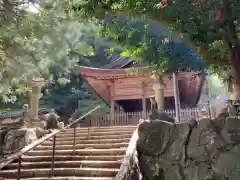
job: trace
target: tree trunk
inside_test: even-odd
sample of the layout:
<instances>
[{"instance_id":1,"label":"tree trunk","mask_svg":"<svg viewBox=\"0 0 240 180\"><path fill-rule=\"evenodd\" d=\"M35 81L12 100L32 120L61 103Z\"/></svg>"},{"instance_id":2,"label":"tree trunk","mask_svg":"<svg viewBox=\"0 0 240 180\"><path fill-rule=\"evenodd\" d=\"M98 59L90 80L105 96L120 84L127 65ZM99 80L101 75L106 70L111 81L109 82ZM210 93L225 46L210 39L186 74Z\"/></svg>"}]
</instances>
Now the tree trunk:
<instances>
[{"instance_id":1,"label":"tree trunk","mask_svg":"<svg viewBox=\"0 0 240 180\"><path fill-rule=\"evenodd\" d=\"M234 47L232 47L229 51L229 62L231 67L233 79L234 79L233 84L233 99L236 100L240 100L240 45L239 43Z\"/></svg>"},{"instance_id":2,"label":"tree trunk","mask_svg":"<svg viewBox=\"0 0 240 180\"><path fill-rule=\"evenodd\" d=\"M240 100L240 85L235 83L234 85L233 83L233 100Z\"/></svg>"},{"instance_id":3,"label":"tree trunk","mask_svg":"<svg viewBox=\"0 0 240 180\"><path fill-rule=\"evenodd\" d=\"M225 29L227 36L224 37L225 40L229 47L229 64L231 68L233 81L232 87L233 89L233 100L240 100L240 44L237 32L237 28L234 22L234 14L233 16L234 7L232 1L228 0L223 0L222 2L223 8L221 9L221 13L222 13L225 26L224 30Z\"/></svg>"}]
</instances>

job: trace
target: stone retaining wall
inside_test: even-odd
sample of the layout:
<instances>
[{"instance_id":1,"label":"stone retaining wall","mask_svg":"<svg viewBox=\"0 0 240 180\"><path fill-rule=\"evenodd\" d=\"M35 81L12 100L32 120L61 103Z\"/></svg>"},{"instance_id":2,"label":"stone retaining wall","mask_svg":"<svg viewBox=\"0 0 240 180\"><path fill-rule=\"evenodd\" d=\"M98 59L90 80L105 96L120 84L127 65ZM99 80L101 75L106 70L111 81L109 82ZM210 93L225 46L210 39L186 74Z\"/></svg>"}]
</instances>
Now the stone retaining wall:
<instances>
[{"instance_id":1,"label":"stone retaining wall","mask_svg":"<svg viewBox=\"0 0 240 180\"><path fill-rule=\"evenodd\" d=\"M137 131L138 135L137 143L135 148L137 152L137 159L121 167L119 173L119 177L126 177L120 180L130 180L134 177L142 177L134 180L239 180L240 174L240 118L228 117L223 114L214 120L204 119L198 122L193 120L188 123L174 124L173 123L159 120L145 121L139 124ZM135 167L139 167L140 171L138 171L136 175ZM134 158L134 150L132 155Z\"/></svg>"},{"instance_id":2,"label":"stone retaining wall","mask_svg":"<svg viewBox=\"0 0 240 180\"><path fill-rule=\"evenodd\" d=\"M203 119L198 123L193 121L189 124L185 123L181 124L174 124L162 121L146 121L140 124L138 128L138 132L139 138L137 144L138 155L141 172L145 179L157 180L220 180L225 179L234 180L238 180L240 176L239 166L240 168L240 119L234 118L229 118L227 119L214 119L216 120Z\"/></svg>"}]
</instances>

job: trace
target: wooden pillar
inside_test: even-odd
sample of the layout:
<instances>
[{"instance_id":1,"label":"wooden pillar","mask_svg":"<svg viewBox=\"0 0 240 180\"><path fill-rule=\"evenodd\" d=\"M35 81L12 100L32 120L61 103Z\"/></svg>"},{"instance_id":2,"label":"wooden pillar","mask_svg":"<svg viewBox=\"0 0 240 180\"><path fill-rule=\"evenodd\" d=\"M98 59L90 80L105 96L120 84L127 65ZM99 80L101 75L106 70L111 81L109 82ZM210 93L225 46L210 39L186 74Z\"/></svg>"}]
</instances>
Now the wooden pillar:
<instances>
[{"instance_id":1,"label":"wooden pillar","mask_svg":"<svg viewBox=\"0 0 240 180\"><path fill-rule=\"evenodd\" d=\"M144 82L142 82L142 104L143 116L144 120L147 116L146 103L146 86Z\"/></svg>"},{"instance_id":2,"label":"wooden pillar","mask_svg":"<svg viewBox=\"0 0 240 180\"><path fill-rule=\"evenodd\" d=\"M115 115L114 117L115 114L115 99L114 101L115 92L114 79L110 84L110 89L111 103L111 112L110 110L111 122L115 121L114 120Z\"/></svg>"},{"instance_id":3,"label":"wooden pillar","mask_svg":"<svg viewBox=\"0 0 240 180\"><path fill-rule=\"evenodd\" d=\"M115 121L114 120L115 115L114 117L115 114L115 103L114 99L111 99L111 121Z\"/></svg>"},{"instance_id":4,"label":"wooden pillar","mask_svg":"<svg viewBox=\"0 0 240 180\"><path fill-rule=\"evenodd\" d=\"M179 122L180 122L180 101L179 94L178 81L177 74L175 73L173 73L173 77L172 81L173 79L174 93L175 106L176 116L176 121Z\"/></svg>"}]
</instances>

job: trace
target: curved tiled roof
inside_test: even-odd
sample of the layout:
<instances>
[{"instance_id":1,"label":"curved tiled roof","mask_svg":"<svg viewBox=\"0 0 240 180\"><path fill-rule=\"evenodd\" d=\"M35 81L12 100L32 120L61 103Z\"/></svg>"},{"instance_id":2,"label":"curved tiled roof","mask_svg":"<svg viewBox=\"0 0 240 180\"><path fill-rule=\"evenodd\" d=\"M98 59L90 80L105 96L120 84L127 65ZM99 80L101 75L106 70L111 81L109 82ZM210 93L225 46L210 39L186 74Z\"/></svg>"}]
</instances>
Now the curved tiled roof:
<instances>
[{"instance_id":1,"label":"curved tiled roof","mask_svg":"<svg viewBox=\"0 0 240 180\"><path fill-rule=\"evenodd\" d=\"M134 73L132 69L131 68L121 69L113 69L101 68L97 68L82 66L78 66L77 68L76 66L76 71L80 74L81 74L86 77L90 77L98 79L112 79L112 78L117 79L131 77L141 76L137 73ZM149 70L151 69L147 67L144 67L140 68L137 69L142 70Z\"/></svg>"}]
</instances>

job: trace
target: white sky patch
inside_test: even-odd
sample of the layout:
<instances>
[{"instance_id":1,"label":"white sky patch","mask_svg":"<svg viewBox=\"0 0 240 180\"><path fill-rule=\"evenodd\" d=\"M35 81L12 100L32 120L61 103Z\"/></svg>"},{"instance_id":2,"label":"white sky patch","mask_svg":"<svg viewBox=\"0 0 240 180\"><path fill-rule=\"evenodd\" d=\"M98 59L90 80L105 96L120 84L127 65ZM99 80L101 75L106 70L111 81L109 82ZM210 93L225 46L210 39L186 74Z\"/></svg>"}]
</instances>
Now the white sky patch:
<instances>
[{"instance_id":1,"label":"white sky patch","mask_svg":"<svg viewBox=\"0 0 240 180\"><path fill-rule=\"evenodd\" d=\"M37 13L38 12L40 7L38 6L40 5L36 4L29 3L26 8L27 11Z\"/></svg>"}]
</instances>

